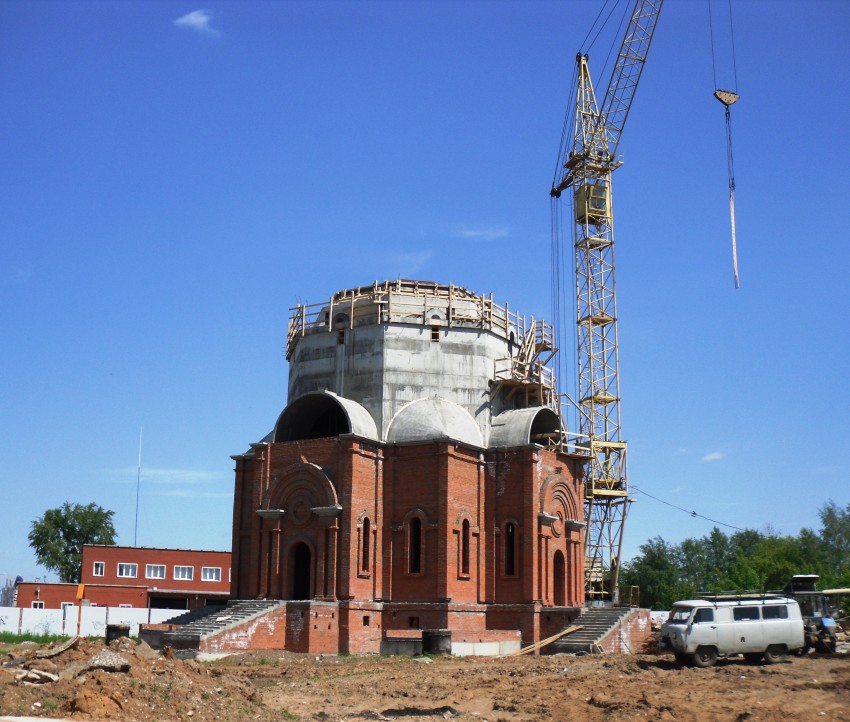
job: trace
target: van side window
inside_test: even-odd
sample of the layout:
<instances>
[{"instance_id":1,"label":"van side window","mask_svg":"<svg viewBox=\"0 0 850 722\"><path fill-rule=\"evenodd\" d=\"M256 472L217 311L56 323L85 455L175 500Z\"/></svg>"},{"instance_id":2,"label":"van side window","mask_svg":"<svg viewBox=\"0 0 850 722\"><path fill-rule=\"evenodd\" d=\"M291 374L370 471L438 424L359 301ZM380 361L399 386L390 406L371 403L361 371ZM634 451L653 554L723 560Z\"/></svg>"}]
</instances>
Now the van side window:
<instances>
[{"instance_id":1,"label":"van side window","mask_svg":"<svg viewBox=\"0 0 850 722\"><path fill-rule=\"evenodd\" d=\"M733 617L735 621L751 621L760 619L759 611L759 607L733 607Z\"/></svg>"},{"instance_id":2,"label":"van side window","mask_svg":"<svg viewBox=\"0 0 850 722\"><path fill-rule=\"evenodd\" d=\"M788 608L784 605L764 606L762 610L763 619L767 620L770 619L788 619Z\"/></svg>"},{"instance_id":3,"label":"van side window","mask_svg":"<svg viewBox=\"0 0 850 722\"><path fill-rule=\"evenodd\" d=\"M713 609L709 608L701 608L696 610L693 621L695 623L699 623L714 622L714 616Z\"/></svg>"}]
</instances>

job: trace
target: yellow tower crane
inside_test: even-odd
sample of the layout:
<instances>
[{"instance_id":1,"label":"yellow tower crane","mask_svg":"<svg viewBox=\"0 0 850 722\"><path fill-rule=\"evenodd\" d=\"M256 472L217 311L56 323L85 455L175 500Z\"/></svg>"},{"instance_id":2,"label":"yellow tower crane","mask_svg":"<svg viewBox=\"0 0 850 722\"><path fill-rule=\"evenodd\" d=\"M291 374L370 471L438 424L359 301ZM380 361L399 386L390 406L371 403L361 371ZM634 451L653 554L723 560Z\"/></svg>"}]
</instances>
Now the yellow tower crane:
<instances>
[{"instance_id":1,"label":"yellow tower crane","mask_svg":"<svg viewBox=\"0 0 850 722\"><path fill-rule=\"evenodd\" d=\"M579 426L589 457L585 471L586 553L586 592L588 599L618 601L618 580L623 529L628 505L627 444L621 436L619 373L611 173L622 164L617 149L651 43L663 0L636 0L601 107L597 103L586 55L577 55L578 73L572 148L559 152L559 167L550 192L555 207L563 191L572 188L577 326Z\"/></svg>"}]
</instances>

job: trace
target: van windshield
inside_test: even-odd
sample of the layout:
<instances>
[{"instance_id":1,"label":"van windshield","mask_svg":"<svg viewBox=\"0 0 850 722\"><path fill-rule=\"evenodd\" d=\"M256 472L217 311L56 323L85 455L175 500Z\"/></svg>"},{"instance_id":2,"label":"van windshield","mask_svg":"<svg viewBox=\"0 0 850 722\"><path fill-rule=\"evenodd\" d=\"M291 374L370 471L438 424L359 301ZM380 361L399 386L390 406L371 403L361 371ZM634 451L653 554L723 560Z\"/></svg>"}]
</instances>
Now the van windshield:
<instances>
[{"instance_id":1,"label":"van windshield","mask_svg":"<svg viewBox=\"0 0 850 722\"><path fill-rule=\"evenodd\" d=\"M673 608L667 621L672 624L687 624L687 623L692 611L692 607L673 607Z\"/></svg>"}]
</instances>

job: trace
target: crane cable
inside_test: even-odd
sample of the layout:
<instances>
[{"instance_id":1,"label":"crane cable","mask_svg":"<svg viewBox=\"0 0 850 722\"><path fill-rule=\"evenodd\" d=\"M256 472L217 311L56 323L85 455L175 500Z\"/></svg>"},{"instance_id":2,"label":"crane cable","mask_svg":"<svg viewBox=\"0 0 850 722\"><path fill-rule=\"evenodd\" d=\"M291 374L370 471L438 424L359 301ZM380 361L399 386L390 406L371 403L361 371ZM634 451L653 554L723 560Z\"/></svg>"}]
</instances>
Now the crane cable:
<instances>
[{"instance_id":1,"label":"crane cable","mask_svg":"<svg viewBox=\"0 0 850 722\"><path fill-rule=\"evenodd\" d=\"M683 512L689 515L693 518L700 518L715 524L740 531L746 531L746 529L729 524L706 516L694 510L689 510L683 507L678 506L670 502L655 496L632 484L630 489L637 492L654 500Z\"/></svg>"},{"instance_id":2,"label":"crane cable","mask_svg":"<svg viewBox=\"0 0 850 722\"><path fill-rule=\"evenodd\" d=\"M730 106L739 100L737 89L737 72L734 39L734 29L732 21L732 13L731 0L729 0L729 15L734 91L722 90L718 88L715 57L715 46L711 5L711 0L708 3L709 13L709 25L711 41L712 65L714 84L714 97L724 105L725 115L727 158L727 167L729 183L729 195L734 279L735 289L740 288L738 266L734 196L735 188L734 163Z\"/></svg>"}]
</instances>

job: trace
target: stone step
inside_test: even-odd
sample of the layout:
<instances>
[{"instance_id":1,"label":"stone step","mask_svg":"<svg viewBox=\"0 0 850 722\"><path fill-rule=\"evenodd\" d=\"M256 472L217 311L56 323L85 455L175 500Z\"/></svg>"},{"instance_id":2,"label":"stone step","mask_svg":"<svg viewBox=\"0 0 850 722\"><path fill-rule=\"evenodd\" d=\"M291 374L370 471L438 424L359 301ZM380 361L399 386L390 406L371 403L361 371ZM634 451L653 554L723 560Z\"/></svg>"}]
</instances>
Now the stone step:
<instances>
[{"instance_id":1,"label":"stone step","mask_svg":"<svg viewBox=\"0 0 850 722\"><path fill-rule=\"evenodd\" d=\"M583 611L572 623L583 628L552 643L547 651L551 653L591 653L599 651L598 645L601 640L631 612L631 608L591 608Z\"/></svg>"}]
</instances>

